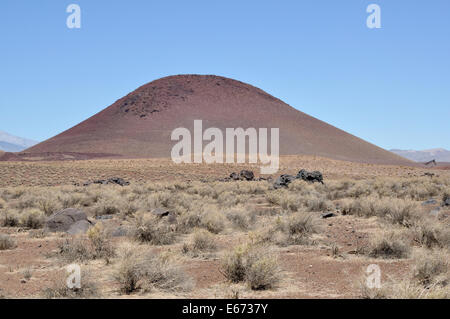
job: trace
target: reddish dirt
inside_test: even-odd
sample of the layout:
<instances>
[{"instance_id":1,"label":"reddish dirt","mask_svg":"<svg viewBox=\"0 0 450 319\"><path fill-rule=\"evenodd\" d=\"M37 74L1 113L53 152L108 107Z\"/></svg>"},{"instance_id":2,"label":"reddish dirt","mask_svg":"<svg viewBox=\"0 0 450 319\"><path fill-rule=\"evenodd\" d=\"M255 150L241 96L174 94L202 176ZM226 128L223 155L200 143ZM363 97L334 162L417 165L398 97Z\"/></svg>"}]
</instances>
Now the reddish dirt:
<instances>
[{"instance_id":1,"label":"reddish dirt","mask_svg":"<svg viewBox=\"0 0 450 319\"><path fill-rule=\"evenodd\" d=\"M232 79L209 75L177 75L163 78L144 85L116 102L99 113L70 129L25 151L25 153L38 154L43 157L47 153L70 153L78 159L74 154L90 154L94 155L99 153L141 158L154 157L170 157L171 148L175 143L169 138L174 128L185 127L193 132L193 122L197 119L203 120L203 130L209 127L226 128L280 128L280 153L285 155L306 154L358 162L407 165L412 163L407 160L347 133L297 110L278 99L255 87ZM19 158L30 157L30 155L20 155ZM10 161L15 156L8 155Z\"/></svg>"}]
</instances>

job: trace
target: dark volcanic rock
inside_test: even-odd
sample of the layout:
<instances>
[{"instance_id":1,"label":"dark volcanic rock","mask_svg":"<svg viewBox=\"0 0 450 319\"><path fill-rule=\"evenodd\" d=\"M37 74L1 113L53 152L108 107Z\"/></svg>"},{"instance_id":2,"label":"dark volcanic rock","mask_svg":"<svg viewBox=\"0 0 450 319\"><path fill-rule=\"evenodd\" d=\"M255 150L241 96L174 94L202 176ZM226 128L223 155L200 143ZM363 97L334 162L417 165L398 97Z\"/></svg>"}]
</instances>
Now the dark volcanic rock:
<instances>
[{"instance_id":1,"label":"dark volcanic rock","mask_svg":"<svg viewBox=\"0 0 450 319\"><path fill-rule=\"evenodd\" d=\"M159 218L168 217L169 224L170 223L175 223L176 221L176 214L172 212L165 208L155 208L151 213L159 217Z\"/></svg>"},{"instance_id":2,"label":"dark volcanic rock","mask_svg":"<svg viewBox=\"0 0 450 319\"><path fill-rule=\"evenodd\" d=\"M131 184L129 182L124 180L124 179L116 177L114 177L109 179L108 178L108 183L111 184L116 184L122 186L127 186Z\"/></svg>"},{"instance_id":3,"label":"dark volcanic rock","mask_svg":"<svg viewBox=\"0 0 450 319\"><path fill-rule=\"evenodd\" d=\"M224 180L236 180L234 181L241 180L251 181L255 180L253 171L246 170L242 170L239 174L235 172L232 172L228 178Z\"/></svg>"},{"instance_id":4,"label":"dark volcanic rock","mask_svg":"<svg viewBox=\"0 0 450 319\"><path fill-rule=\"evenodd\" d=\"M274 188L277 189L283 187L288 187L288 183L289 185L294 179L295 181L296 177L291 175L284 174L277 178L274 184Z\"/></svg>"},{"instance_id":5,"label":"dark volcanic rock","mask_svg":"<svg viewBox=\"0 0 450 319\"><path fill-rule=\"evenodd\" d=\"M309 172L303 169L301 170L300 170L296 177L298 178L296 179L301 179L305 181L312 182L318 182L323 184L323 176L321 172L317 171Z\"/></svg>"},{"instance_id":6,"label":"dark volcanic rock","mask_svg":"<svg viewBox=\"0 0 450 319\"><path fill-rule=\"evenodd\" d=\"M239 175L240 179L243 180L251 181L254 180L254 175L253 171L246 170L242 170Z\"/></svg>"},{"instance_id":7,"label":"dark volcanic rock","mask_svg":"<svg viewBox=\"0 0 450 319\"><path fill-rule=\"evenodd\" d=\"M437 204L437 201L434 199L429 199L425 201L421 204L425 206L426 205L433 205Z\"/></svg>"},{"instance_id":8,"label":"dark volcanic rock","mask_svg":"<svg viewBox=\"0 0 450 319\"><path fill-rule=\"evenodd\" d=\"M229 177L233 180L239 180L239 175L237 173L233 172L234 173L231 173Z\"/></svg>"},{"instance_id":9,"label":"dark volcanic rock","mask_svg":"<svg viewBox=\"0 0 450 319\"><path fill-rule=\"evenodd\" d=\"M153 214L159 217L164 217L169 215L170 213L171 212L167 209L165 208L157 208L153 210L152 209L152 214Z\"/></svg>"},{"instance_id":10,"label":"dark volcanic rock","mask_svg":"<svg viewBox=\"0 0 450 319\"><path fill-rule=\"evenodd\" d=\"M327 213L324 213L320 216L324 219L336 216L333 212L325 212Z\"/></svg>"},{"instance_id":11,"label":"dark volcanic rock","mask_svg":"<svg viewBox=\"0 0 450 319\"><path fill-rule=\"evenodd\" d=\"M297 176L288 175L284 174L277 178L274 184L274 188L277 189L283 187L288 187L288 186L292 181L296 179L300 179L305 181L314 183L315 182L319 182L323 184L323 176L321 172L317 171L309 172L303 169L302 170L301 169L297 175Z\"/></svg>"},{"instance_id":12,"label":"dark volcanic rock","mask_svg":"<svg viewBox=\"0 0 450 319\"><path fill-rule=\"evenodd\" d=\"M113 219L113 216L111 215L98 215L100 216L95 216L95 219L100 220L108 220Z\"/></svg>"},{"instance_id":13,"label":"dark volcanic rock","mask_svg":"<svg viewBox=\"0 0 450 319\"><path fill-rule=\"evenodd\" d=\"M450 206L450 197L446 197L445 199L444 197L443 206Z\"/></svg>"},{"instance_id":14,"label":"dark volcanic rock","mask_svg":"<svg viewBox=\"0 0 450 319\"><path fill-rule=\"evenodd\" d=\"M121 178L115 177L104 180L100 180L90 181L83 183L83 186L88 186L92 184L101 184L105 185L110 184L114 184L122 186L126 186L130 185L130 183Z\"/></svg>"}]
</instances>

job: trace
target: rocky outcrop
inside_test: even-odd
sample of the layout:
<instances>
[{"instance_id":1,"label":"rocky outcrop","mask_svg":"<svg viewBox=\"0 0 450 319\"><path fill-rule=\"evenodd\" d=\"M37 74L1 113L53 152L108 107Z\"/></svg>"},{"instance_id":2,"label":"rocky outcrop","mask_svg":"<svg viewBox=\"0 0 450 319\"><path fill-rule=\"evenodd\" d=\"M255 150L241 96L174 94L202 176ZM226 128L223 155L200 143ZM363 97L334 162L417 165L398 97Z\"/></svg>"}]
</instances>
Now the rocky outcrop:
<instances>
[{"instance_id":1,"label":"rocky outcrop","mask_svg":"<svg viewBox=\"0 0 450 319\"><path fill-rule=\"evenodd\" d=\"M274 188L277 189L284 187L288 187L289 184L296 179L296 177L292 175L290 175L284 174L277 178L274 183Z\"/></svg>"},{"instance_id":2,"label":"rocky outcrop","mask_svg":"<svg viewBox=\"0 0 450 319\"><path fill-rule=\"evenodd\" d=\"M93 226L92 222L88 220L87 215L82 211L78 209L72 208L68 208L63 210L56 212L49 217L48 218L45 225L45 229L50 232L64 232L72 234L83 233L87 231L91 226Z\"/></svg>"},{"instance_id":3,"label":"rocky outcrop","mask_svg":"<svg viewBox=\"0 0 450 319\"><path fill-rule=\"evenodd\" d=\"M121 186L126 186L130 185L130 183L121 178L115 177L112 178L99 180L89 181L88 181L82 184L84 186L88 186L92 184L103 184L101 185L113 184ZM79 186L79 184L74 184L77 186Z\"/></svg>"},{"instance_id":4,"label":"rocky outcrop","mask_svg":"<svg viewBox=\"0 0 450 319\"><path fill-rule=\"evenodd\" d=\"M231 173L229 177L224 180L225 181L233 180L235 181L240 180L251 181L255 180L255 177L253 171L246 170L242 170L239 174L235 172Z\"/></svg>"},{"instance_id":5,"label":"rocky outcrop","mask_svg":"<svg viewBox=\"0 0 450 319\"><path fill-rule=\"evenodd\" d=\"M321 172L319 171L317 171L309 172L303 169L301 170L300 170L296 177L298 178L296 179L301 179L308 182L318 182L323 184L323 176Z\"/></svg>"},{"instance_id":6,"label":"rocky outcrop","mask_svg":"<svg viewBox=\"0 0 450 319\"><path fill-rule=\"evenodd\" d=\"M317 171L309 172L303 169L299 171L299 172L296 176L284 174L277 178L273 185L275 189L278 189L282 187L288 187L289 184L293 181L297 179L300 179L311 183L318 182L323 184L323 176L321 172Z\"/></svg>"}]
</instances>

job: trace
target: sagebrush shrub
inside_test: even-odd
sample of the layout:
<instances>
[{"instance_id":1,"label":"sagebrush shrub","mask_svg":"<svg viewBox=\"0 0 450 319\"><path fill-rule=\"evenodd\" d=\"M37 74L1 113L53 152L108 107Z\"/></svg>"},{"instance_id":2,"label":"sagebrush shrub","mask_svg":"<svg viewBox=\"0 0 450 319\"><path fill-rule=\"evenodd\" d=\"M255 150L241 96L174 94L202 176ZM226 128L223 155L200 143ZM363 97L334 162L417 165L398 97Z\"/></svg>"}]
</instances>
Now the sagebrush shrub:
<instances>
[{"instance_id":1,"label":"sagebrush shrub","mask_svg":"<svg viewBox=\"0 0 450 319\"><path fill-rule=\"evenodd\" d=\"M121 292L129 294L139 289L146 291L151 291L155 289L166 291L182 291L192 289L192 279L186 275L177 262L172 259L168 256L157 254L147 249L130 245L123 245L119 251L119 260L113 272L113 277L119 285Z\"/></svg>"},{"instance_id":2,"label":"sagebrush shrub","mask_svg":"<svg viewBox=\"0 0 450 319\"><path fill-rule=\"evenodd\" d=\"M167 221L155 216L151 216L150 214L146 213L140 213L135 216L136 218L134 226L132 231L135 239L141 242L149 243L155 245L165 245L172 244L176 238L176 234L171 226Z\"/></svg>"},{"instance_id":3,"label":"sagebrush shrub","mask_svg":"<svg viewBox=\"0 0 450 319\"><path fill-rule=\"evenodd\" d=\"M10 236L6 234L0 234L0 250L7 250L12 249L16 247L16 243L14 239Z\"/></svg>"},{"instance_id":4,"label":"sagebrush shrub","mask_svg":"<svg viewBox=\"0 0 450 319\"><path fill-rule=\"evenodd\" d=\"M245 281L253 290L261 290L273 288L280 280L278 263L274 256L267 247L251 245L240 245L225 255L222 261L221 271L225 278L234 283Z\"/></svg>"},{"instance_id":5,"label":"sagebrush shrub","mask_svg":"<svg viewBox=\"0 0 450 319\"><path fill-rule=\"evenodd\" d=\"M33 229L38 229L43 227L45 223L46 218L44 212L38 209L33 208L23 211L20 215L20 225L24 227L27 227Z\"/></svg>"},{"instance_id":6,"label":"sagebrush shrub","mask_svg":"<svg viewBox=\"0 0 450 319\"><path fill-rule=\"evenodd\" d=\"M370 241L367 253L369 257L375 258L396 259L407 258L410 252L410 247L408 243L407 243L397 235L391 232L378 235Z\"/></svg>"}]
</instances>

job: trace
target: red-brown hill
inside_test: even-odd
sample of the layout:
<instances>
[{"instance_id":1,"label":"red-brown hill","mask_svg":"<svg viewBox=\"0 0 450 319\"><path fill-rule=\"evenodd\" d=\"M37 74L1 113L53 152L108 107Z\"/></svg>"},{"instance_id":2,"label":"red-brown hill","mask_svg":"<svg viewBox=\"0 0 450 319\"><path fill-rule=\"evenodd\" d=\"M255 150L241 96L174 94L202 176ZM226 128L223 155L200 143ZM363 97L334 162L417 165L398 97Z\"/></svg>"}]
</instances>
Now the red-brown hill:
<instances>
[{"instance_id":1,"label":"red-brown hill","mask_svg":"<svg viewBox=\"0 0 450 319\"><path fill-rule=\"evenodd\" d=\"M169 139L174 128L185 127L193 131L193 120L198 119L203 120L203 130L209 127L226 128L280 128L280 155L307 154L352 161L389 164L410 164L407 160L345 132L295 109L280 100L253 86L231 79L209 75L179 75L158 79L139 88L90 118L68 130L25 151L27 153L60 153L113 154L125 157L169 157L174 142Z\"/></svg>"}]
</instances>

